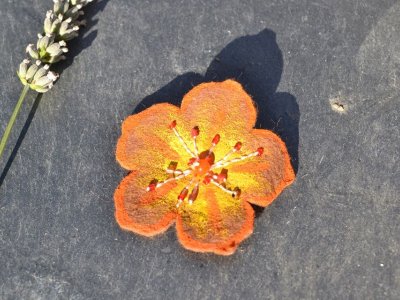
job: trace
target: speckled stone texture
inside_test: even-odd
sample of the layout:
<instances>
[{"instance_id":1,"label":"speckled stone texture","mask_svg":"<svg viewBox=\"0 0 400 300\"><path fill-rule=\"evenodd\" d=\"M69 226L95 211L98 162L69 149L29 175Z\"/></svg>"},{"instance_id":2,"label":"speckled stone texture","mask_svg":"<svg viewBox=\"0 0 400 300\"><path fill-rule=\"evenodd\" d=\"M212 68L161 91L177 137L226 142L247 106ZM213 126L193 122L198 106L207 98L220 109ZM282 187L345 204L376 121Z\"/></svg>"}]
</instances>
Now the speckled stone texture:
<instances>
[{"instance_id":1,"label":"speckled stone texture","mask_svg":"<svg viewBox=\"0 0 400 300\"><path fill-rule=\"evenodd\" d=\"M253 0L183 1L102 0L88 9L89 25L83 36L71 43L70 59L58 66L62 74L54 89L35 101L35 93L30 93L13 132L7 152L0 163L0 299L400 299L400 124L400 29L400 3L394 0L330 1ZM113 191L126 173L115 162L114 152L122 120L133 112L142 110L153 103L167 101L177 104L191 87L201 82L234 78L241 82L257 103L260 114L257 126L274 130L286 141L297 172L297 180L269 207L257 215L254 234L242 244L235 255L228 257L196 254L183 249L177 242L174 229L155 239L148 239L119 230L114 218ZM53 2L49 0L1 0L0 5L0 128L2 133L22 88L15 73L27 44L35 41L46 11ZM344 106L345 114L332 110L334 104Z\"/></svg>"}]
</instances>

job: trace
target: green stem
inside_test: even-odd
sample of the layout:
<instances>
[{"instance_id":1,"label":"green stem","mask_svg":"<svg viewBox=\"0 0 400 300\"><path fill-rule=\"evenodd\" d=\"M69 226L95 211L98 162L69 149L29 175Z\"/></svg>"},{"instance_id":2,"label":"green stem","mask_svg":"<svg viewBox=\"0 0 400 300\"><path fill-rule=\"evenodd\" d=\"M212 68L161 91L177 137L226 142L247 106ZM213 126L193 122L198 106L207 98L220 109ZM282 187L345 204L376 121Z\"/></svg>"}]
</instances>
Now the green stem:
<instances>
[{"instance_id":1,"label":"green stem","mask_svg":"<svg viewBox=\"0 0 400 300\"><path fill-rule=\"evenodd\" d=\"M23 89L16 105L2 137L0 144L0 160L1 158L3 153L13 126L18 115L23 102L26 96L29 89L29 85L25 85Z\"/></svg>"}]
</instances>

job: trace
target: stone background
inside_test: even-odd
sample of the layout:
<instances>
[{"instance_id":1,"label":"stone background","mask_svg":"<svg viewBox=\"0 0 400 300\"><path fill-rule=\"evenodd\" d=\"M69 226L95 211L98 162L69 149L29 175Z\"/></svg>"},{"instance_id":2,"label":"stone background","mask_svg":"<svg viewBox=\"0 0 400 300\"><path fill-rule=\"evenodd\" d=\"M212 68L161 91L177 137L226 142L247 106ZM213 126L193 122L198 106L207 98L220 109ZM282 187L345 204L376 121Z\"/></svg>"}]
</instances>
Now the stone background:
<instances>
[{"instance_id":1,"label":"stone background","mask_svg":"<svg viewBox=\"0 0 400 300\"><path fill-rule=\"evenodd\" d=\"M6 154L0 162L0 299L400 299L400 165L399 161L400 147L400 2L393 0L313 0L296 1L290 0L216 0L198 1L100 0L88 8L89 25L82 36L70 44L69 60L57 66L63 74L55 87L40 99L30 92L12 136ZM183 96L192 86L204 81L221 80L235 77L254 98L260 110L258 126L271 129L281 135L288 145L297 173L297 181L256 218L254 235L242 244L235 255L229 257L195 254L180 247L173 228L159 238L147 239L120 230L114 220L113 191L126 173L115 162L114 151L122 120L132 113L157 102L167 101L178 104ZM0 5L0 126L3 131L22 87L15 73L27 44L35 41L46 11L52 4L50 0L1 0ZM346 113L341 114L331 109L332 102L343 103Z\"/></svg>"}]
</instances>

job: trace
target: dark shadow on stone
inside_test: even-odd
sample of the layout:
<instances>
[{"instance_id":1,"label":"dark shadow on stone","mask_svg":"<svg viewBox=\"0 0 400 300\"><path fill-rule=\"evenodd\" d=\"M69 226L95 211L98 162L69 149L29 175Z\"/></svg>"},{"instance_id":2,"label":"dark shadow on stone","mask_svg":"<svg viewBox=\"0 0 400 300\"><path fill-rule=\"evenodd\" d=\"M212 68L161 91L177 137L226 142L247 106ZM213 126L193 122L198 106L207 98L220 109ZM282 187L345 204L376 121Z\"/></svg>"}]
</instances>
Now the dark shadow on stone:
<instances>
[{"instance_id":1,"label":"dark shadow on stone","mask_svg":"<svg viewBox=\"0 0 400 300\"><path fill-rule=\"evenodd\" d=\"M157 103L166 102L179 106L182 100L183 96L195 86L205 81L202 75L192 72L190 72L183 75L177 77L172 81L160 89L156 92L146 97L138 104L133 113L137 113L142 111L151 106Z\"/></svg>"},{"instance_id":2,"label":"dark shadow on stone","mask_svg":"<svg viewBox=\"0 0 400 300\"><path fill-rule=\"evenodd\" d=\"M203 82L220 81L227 79L234 79L242 84L245 89L252 97L258 107L258 116L256 127L271 130L278 134L287 145L295 173L298 171L298 163L299 125L300 114L298 105L294 96L285 92L277 92L283 69L283 60L282 53L276 42L276 34L267 28L258 34L240 37L230 43L214 58L207 70L205 76L191 72L179 76L156 92L144 98L132 113L137 113L157 103L166 102L179 105L184 95L196 85Z\"/></svg>"},{"instance_id":3,"label":"dark shadow on stone","mask_svg":"<svg viewBox=\"0 0 400 300\"><path fill-rule=\"evenodd\" d=\"M84 50L92 45L97 36L97 30L92 30L98 22L98 18L95 18L98 13L104 10L109 0L98 0L86 6L83 10L86 14L82 17L87 21L86 25L80 29L79 36L72 40L66 43L69 50L67 54L67 59L56 64L50 69L54 70L57 73L61 75L63 71L71 65L76 57Z\"/></svg>"},{"instance_id":4,"label":"dark shadow on stone","mask_svg":"<svg viewBox=\"0 0 400 300\"><path fill-rule=\"evenodd\" d=\"M26 121L22 129L15 145L12 151L10 156L7 161L5 166L0 176L0 187L1 187L13 162L24 139L33 119L37 109L39 105L42 98L43 94L38 94L30 111Z\"/></svg>"},{"instance_id":5,"label":"dark shadow on stone","mask_svg":"<svg viewBox=\"0 0 400 300\"><path fill-rule=\"evenodd\" d=\"M258 218L263 212L265 208L263 207L251 204L251 205L253 209L255 214L255 218Z\"/></svg>"},{"instance_id":6,"label":"dark shadow on stone","mask_svg":"<svg viewBox=\"0 0 400 300\"><path fill-rule=\"evenodd\" d=\"M258 116L256 127L271 130L278 134L287 145L291 160L295 173L298 171L298 155L299 133L298 127L300 116L299 108L295 97L288 93L282 93L276 91L282 75L283 69L283 59L281 51L276 42L276 34L269 29L265 29L256 35L240 37L229 44L219 53L211 63L205 75L206 81L222 81L226 79L232 78L241 83L247 92L251 95L257 106L258 110Z\"/></svg>"}]
</instances>

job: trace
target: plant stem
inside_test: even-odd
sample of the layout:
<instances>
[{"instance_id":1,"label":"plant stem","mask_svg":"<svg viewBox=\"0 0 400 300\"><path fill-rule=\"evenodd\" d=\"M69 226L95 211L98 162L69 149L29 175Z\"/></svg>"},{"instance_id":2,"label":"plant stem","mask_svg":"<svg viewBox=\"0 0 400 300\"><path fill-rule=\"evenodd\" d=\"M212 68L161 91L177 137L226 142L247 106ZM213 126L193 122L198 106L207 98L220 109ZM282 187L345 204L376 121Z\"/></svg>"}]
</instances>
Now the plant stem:
<instances>
[{"instance_id":1,"label":"plant stem","mask_svg":"<svg viewBox=\"0 0 400 300\"><path fill-rule=\"evenodd\" d=\"M23 102L26 96L29 89L29 85L25 85L23 89L16 105L8 123L0 143L0 160L1 158L3 153L13 126L18 115Z\"/></svg>"}]
</instances>

